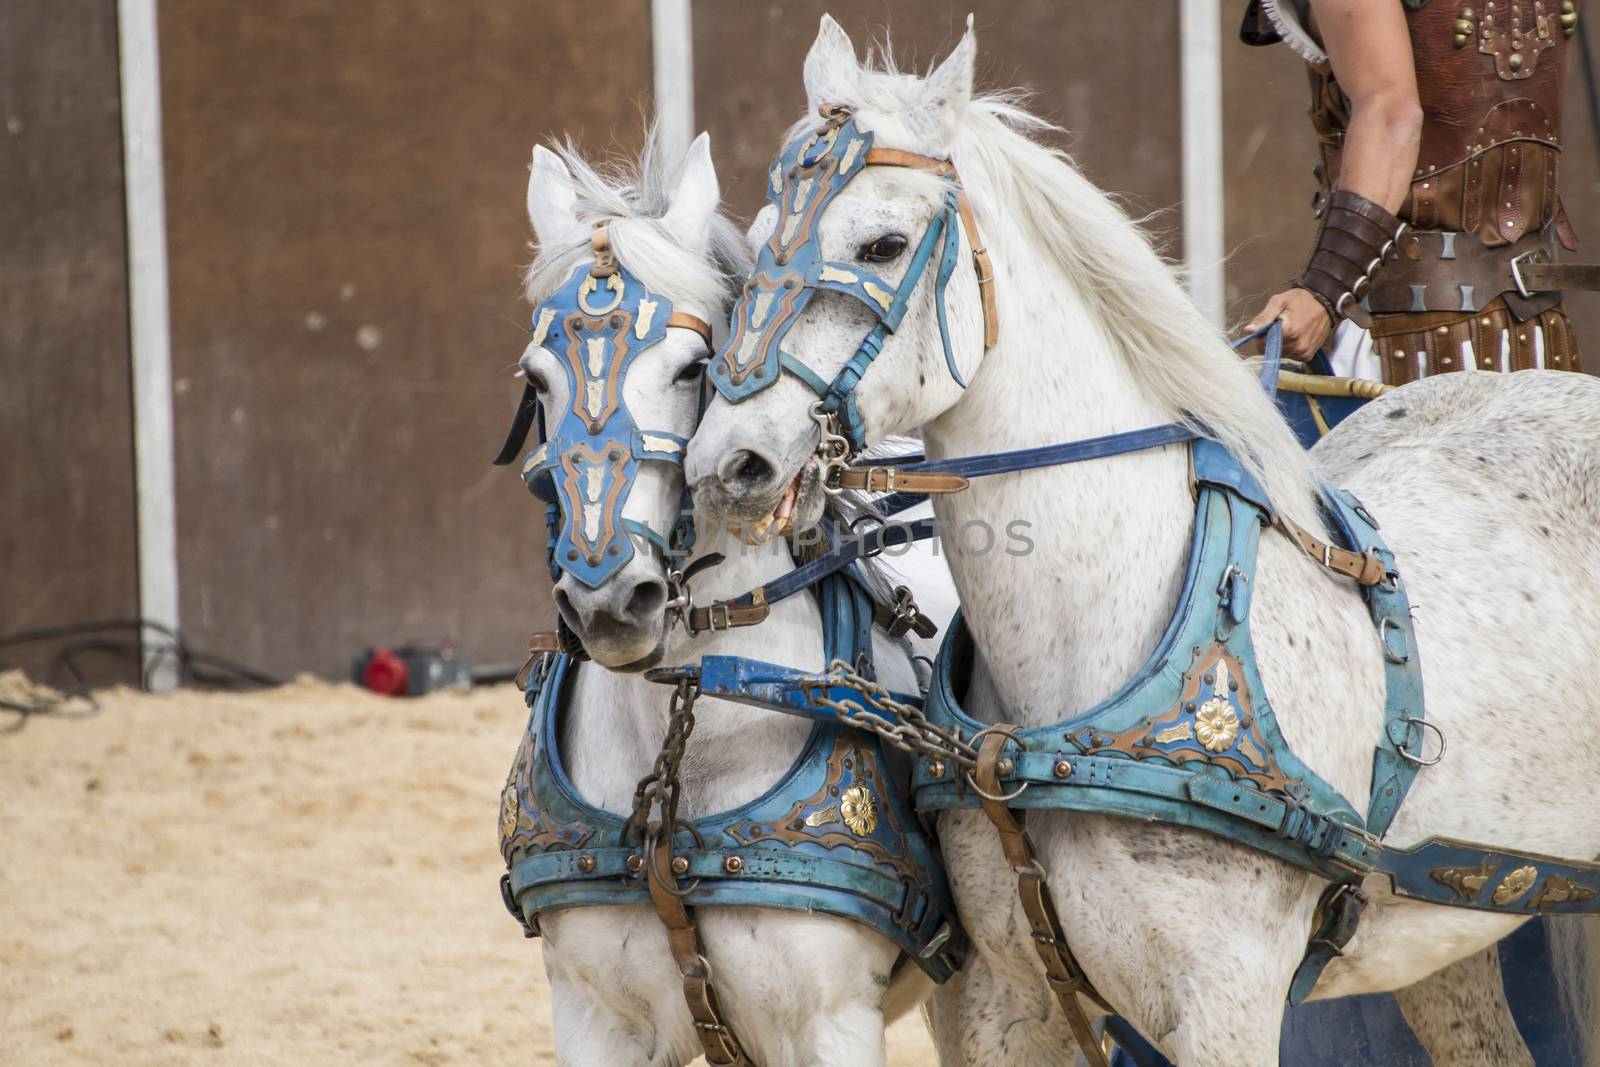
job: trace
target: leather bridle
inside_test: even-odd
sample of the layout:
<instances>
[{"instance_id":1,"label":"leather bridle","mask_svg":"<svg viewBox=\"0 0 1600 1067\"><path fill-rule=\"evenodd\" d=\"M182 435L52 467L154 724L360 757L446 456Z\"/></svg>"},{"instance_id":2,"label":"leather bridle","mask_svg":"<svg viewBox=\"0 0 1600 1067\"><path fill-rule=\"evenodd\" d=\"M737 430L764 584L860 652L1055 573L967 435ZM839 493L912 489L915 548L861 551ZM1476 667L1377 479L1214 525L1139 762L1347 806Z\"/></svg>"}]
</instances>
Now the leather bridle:
<instances>
[{"instance_id":1,"label":"leather bridle","mask_svg":"<svg viewBox=\"0 0 1600 1067\"><path fill-rule=\"evenodd\" d=\"M784 372L800 380L819 397L812 411L822 425L821 454L831 469L841 469L866 443L854 393L865 372L903 319L914 291L930 264L936 262L935 303L947 370L958 385L966 385L955 363L948 328L944 293L956 266L960 231L966 232L984 308L986 349L997 343L998 327L992 263L980 239L971 206L952 162L902 150L873 147L874 133L860 129L848 107L823 105L823 125L790 145L769 171L768 199L778 211L773 234L763 247L733 313L730 336L713 361L710 380L721 395L735 404L773 385ZM895 286L858 263L827 260L820 249L818 226L826 209L847 184L869 166L905 167L929 172L947 182L943 203L914 247L904 278ZM782 347L782 340L817 291L845 293L866 307L876 321L842 369L828 382Z\"/></svg>"},{"instance_id":2,"label":"leather bridle","mask_svg":"<svg viewBox=\"0 0 1600 1067\"><path fill-rule=\"evenodd\" d=\"M522 476L532 492L547 505L551 576L566 572L595 589L621 570L634 553L630 534L640 536L662 554L670 569L692 548L694 531L686 486L674 528L663 533L621 515L642 461L682 465L687 439L670 431L643 429L636 424L622 395L626 373L639 354L664 340L667 328L690 328L712 344L711 326L694 315L674 310L670 300L649 290L618 262L611 249L606 221L591 231L592 264L577 268L563 286L533 310L532 342L558 355L571 397L552 432L546 432L545 413L532 382L526 385L512 426L495 464L510 464L534 430L536 446L523 461Z\"/></svg>"}]
</instances>

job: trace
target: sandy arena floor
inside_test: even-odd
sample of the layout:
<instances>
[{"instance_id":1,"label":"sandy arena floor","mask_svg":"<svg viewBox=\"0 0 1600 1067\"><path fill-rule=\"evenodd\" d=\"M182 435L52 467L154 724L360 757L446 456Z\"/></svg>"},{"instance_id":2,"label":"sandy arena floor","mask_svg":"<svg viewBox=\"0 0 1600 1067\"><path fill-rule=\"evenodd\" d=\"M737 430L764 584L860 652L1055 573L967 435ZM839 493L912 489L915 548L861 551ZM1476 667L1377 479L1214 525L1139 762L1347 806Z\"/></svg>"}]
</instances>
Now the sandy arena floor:
<instances>
[{"instance_id":1,"label":"sandy arena floor","mask_svg":"<svg viewBox=\"0 0 1600 1067\"><path fill-rule=\"evenodd\" d=\"M34 717L21 732L0 734L0 1064L10 1067L67 1064L165 1065L553 1064L548 993L536 943L525 941L499 902L496 821L499 792L526 714L518 694L509 686L402 702L375 697L350 687L304 681L252 695L104 691L100 715L82 720ZM900 1067L934 1062L920 1019L912 1016L890 1030L891 1061ZM0 674L0 693L21 694L24 681Z\"/></svg>"}]
</instances>

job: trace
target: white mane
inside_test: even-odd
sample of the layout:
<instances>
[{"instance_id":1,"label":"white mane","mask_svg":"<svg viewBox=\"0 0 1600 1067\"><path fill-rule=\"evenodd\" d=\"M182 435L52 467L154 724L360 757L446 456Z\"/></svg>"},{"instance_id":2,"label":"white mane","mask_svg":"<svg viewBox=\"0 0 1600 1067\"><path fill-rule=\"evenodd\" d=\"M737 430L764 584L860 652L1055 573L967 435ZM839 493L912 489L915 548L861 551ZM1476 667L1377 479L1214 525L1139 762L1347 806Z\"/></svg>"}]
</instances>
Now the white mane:
<instances>
[{"instance_id":1,"label":"white mane","mask_svg":"<svg viewBox=\"0 0 1600 1067\"><path fill-rule=\"evenodd\" d=\"M720 212L713 216L707 245L709 256L700 256L670 235L660 221L669 208L682 160L666 165L653 130L638 161L612 160L597 168L586 161L571 142L551 146L570 171L579 220L587 225L608 219L612 251L645 286L680 303L720 313L728 307L754 264L737 225ZM591 255L587 241L551 247L541 242L534 245L535 257L524 276L526 297L535 305L562 286L576 266Z\"/></svg>"},{"instance_id":2,"label":"white mane","mask_svg":"<svg viewBox=\"0 0 1600 1067\"><path fill-rule=\"evenodd\" d=\"M1202 425L1233 452L1261 482L1276 504L1307 526L1317 527L1312 463L1260 385L1253 364L1240 359L1184 292L1177 269L1158 254L1147 235L1110 196L1083 176L1066 152L1038 143L1027 134L1058 129L1019 105L1025 94L1014 89L975 97L967 104L955 130L952 155L984 233L994 234L1006 226L1029 236L1040 253L1050 257L1104 327L1104 333L1141 391L1173 417ZM837 102L878 117L924 143L935 141L925 81L895 68L886 41L867 62L879 65L833 76L848 88ZM785 139L816 125L815 117L797 122ZM1054 358L1071 358L1069 345ZM1004 314L1003 278L999 295Z\"/></svg>"},{"instance_id":3,"label":"white mane","mask_svg":"<svg viewBox=\"0 0 1600 1067\"><path fill-rule=\"evenodd\" d=\"M1240 359L1187 295L1174 268L1159 256L1145 234L1112 199L1086 179L1063 151L1041 145L1019 131L1052 128L1002 95L975 99L966 113L954 154L962 179L971 187L981 225L985 209L1011 211L1013 225L1035 235L1037 247L1050 256L1105 325L1105 333L1141 390L1176 418L1202 424L1250 468L1275 502L1305 522L1315 516L1312 464L1271 399L1262 390L1253 365Z\"/></svg>"}]
</instances>

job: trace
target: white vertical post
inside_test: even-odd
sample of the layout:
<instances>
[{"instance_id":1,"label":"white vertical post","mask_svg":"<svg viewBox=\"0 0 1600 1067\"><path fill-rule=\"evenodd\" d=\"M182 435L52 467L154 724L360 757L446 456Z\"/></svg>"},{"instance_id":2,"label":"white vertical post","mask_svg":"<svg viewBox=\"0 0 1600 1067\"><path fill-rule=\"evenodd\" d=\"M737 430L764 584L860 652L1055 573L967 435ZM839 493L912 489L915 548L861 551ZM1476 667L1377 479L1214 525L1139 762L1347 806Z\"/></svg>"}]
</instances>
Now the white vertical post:
<instances>
[{"instance_id":1,"label":"white vertical post","mask_svg":"<svg viewBox=\"0 0 1600 1067\"><path fill-rule=\"evenodd\" d=\"M172 392L162 138L156 0L118 0L118 14L133 396L139 603L141 617L177 629L179 616L175 523ZM169 658L155 664L153 647L145 643L145 666L155 688L169 688L176 684L176 664Z\"/></svg>"},{"instance_id":2,"label":"white vertical post","mask_svg":"<svg viewBox=\"0 0 1600 1067\"><path fill-rule=\"evenodd\" d=\"M1191 296L1210 320L1222 326L1225 302L1224 269L1221 36L1218 0L1181 0L1181 100L1183 223L1185 258Z\"/></svg>"},{"instance_id":3,"label":"white vertical post","mask_svg":"<svg viewBox=\"0 0 1600 1067\"><path fill-rule=\"evenodd\" d=\"M692 25L690 0L653 0L651 9L653 77L659 143L668 159L678 159L687 149L694 135Z\"/></svg>"}]
</instances>

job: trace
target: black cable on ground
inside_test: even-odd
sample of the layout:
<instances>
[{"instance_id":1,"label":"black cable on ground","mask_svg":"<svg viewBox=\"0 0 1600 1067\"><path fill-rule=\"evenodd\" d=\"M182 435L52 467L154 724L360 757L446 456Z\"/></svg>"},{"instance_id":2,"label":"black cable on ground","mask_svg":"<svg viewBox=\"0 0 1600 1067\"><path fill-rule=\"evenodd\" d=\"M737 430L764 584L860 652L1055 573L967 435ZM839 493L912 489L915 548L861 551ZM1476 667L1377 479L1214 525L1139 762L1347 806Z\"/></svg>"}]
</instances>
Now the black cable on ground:
<instances>
[{"instance_id":1,"label":"black cable on ground","mask_svg":"<svg viewBox=\"0 0 1600 1067\"><path fill-rule=\"evenodd\" d=\"M178 683L213 689L236 690L272 687L283 684L282 680L254 668L191 648L180 631L150 620L130 617L102 619L0 634L0 648L71 638L60 649L45 680L51 684L64 673L71 681L60 695L29 702L0 698L0 710L14 713L17 720L0 727L0 732L16 732L35 715L53 714L65 717L88 717L102 710L92 694L92 682L81 660L88 654L109 653L145 658L140 677L140 688L149 692L154 671L170 662L175 666ZM8 666L0 659L0 670Z\"/></svg>"}]
</instances>

